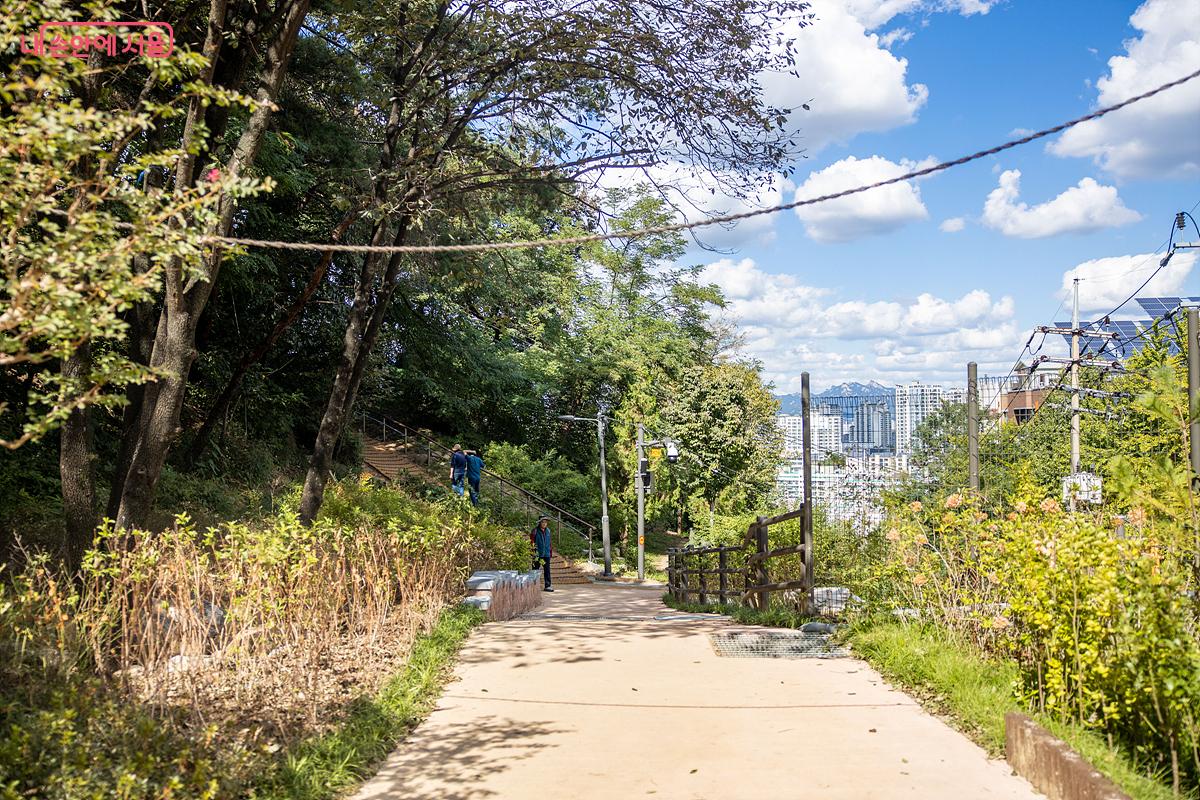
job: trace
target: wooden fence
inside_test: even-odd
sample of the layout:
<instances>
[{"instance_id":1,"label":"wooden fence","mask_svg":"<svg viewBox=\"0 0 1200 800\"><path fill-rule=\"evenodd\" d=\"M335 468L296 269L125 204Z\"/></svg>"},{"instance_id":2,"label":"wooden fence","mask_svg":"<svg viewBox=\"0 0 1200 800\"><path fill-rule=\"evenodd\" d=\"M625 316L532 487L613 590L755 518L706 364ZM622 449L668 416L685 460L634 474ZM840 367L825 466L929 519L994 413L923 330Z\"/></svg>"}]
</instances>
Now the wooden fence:
<instances>
[{"instance_id":1,"label":"wooden fence","mask_svg":"<svg viewBox=\"0 0 1200 800\"><path fill-rule=\"evenodd\" d=\"M724 604L741 597L745 589L746 572L742 563L747 552L745 546L725 546L721 547L685 547L668 549L668 584L671 595L684 602L691 602L694 594L697 602L707 605L715 595L719 603Z\"/></svg>"},{"instance_id":2,"label":"wooden fence","mask_svg":"<svg viewBox=\"0 0 1200 800\"><path fill-rule=\"evenodd\" d=\"M708 547L684 547L668 549L668 591L676 600L709 604L715 596L718 603L738 602L760 609L769 609L771 592L799 591L801 611L810 614L814 609L811 515L803 504L799 509L770 517L760 516L748 528L744 544L736 546ZM801 544L771 549L769 527L794 519L801 519ZM801 555L799 570L792 567L787 571L800 574L781 575L773 573L771 560L794 555Z\"/></svg>"}]
</instances>

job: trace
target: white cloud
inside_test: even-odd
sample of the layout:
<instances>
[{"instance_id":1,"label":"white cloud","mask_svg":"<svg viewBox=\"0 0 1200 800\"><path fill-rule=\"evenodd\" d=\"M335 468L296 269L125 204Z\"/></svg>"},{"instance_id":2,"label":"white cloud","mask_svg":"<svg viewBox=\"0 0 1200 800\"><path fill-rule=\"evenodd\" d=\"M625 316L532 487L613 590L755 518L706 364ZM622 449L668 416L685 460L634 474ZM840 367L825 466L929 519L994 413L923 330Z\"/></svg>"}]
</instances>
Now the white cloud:
<instances>
[{"instance_id":1,"label":"white cloud","mask_svg":"<svg viewBox=\"0 0 1200 800\"><path fill-rule=\"evenodd\" d=\"M977 360L983 368L994 363L1007 369L1019 344L1012 297L992 298L986 291L974 290L956 298L943 298L924 292L912 300L886 299L851 299L831 302L829 289L803 285L793 276L762 271L752 259L722 259L706 266L703 279L720 285L728 298L727 319L737 322L746 354L763 361L766 374L783 392L798 384L800 371L808 369L818 381L866 380L873 377L886 381L944 378L946 374L957 376L966 360Z\"/></svg>"},{"instance_id":2,"label":"white cloud","mask_svg":"<svg viewBox=\"0 0 1200 800\"><path fill-rule=\"evenodd\" d=\"M926 219L928 214L916 185L911 182L902 182L810 206L802 206L795 209L797 216L804 222L806 233L819 243L842 242L894 230L910 222ZM851 156L810 175L796 190L796 199L817 197L860 185L896 177L934 162L932 158L917 164L906 160L896 163L879 156L861 159Z\"/></svg>"},{"instance_id":3,"label":"white cloud","mask_svg":"<svg viewBox=\"0 0 1200 800\"><path fill-rule=\"evenodd\" d=\"M914 34L906 28L902 27L892 30L880 35L879 41L882 46L890 49L895 43L904 43L910 40Z\"/></svg>"},{"instance_id":4,"label":"white cloud","mask_svg":"<svg viewBox=\"0 0 1200 800\"><path fill-rule=\"evenodd\" d=\"M886 24L898 15L903 14L942 12L954 12L967 16L978 14L986 14L1001 0L842 0L847 10L868 29L872 30ZM814 7L820 4L816 1Z\"/></svg>"},{"instance_id":5,"label":"white cloud","mask_svg":"<svg viewBox=\"0 0 1200 800\"><path fill-rule=\"evenodd\" d=\"M985 201L983 219L985 224L1009 236L1023 238L1041 238L1066 233L1077 233L1130 224L1141 219L1141 215L1125 206L1121 200L1115 187L1102 185L1091 178L1084 178L1076 186L1069 188L1051 200L1031 207L1019 200L1021 174L1019 170L1007 170L1000 175L998 188L992 191Z\"/></svg>"},{"instance_id":6,"label":"white cloud","mask_svg":"<svg viewBox=\"0 0 1200 800\"><path fill-rule=\"evenodd\" d=\"M1163 257L1161 253L1149 253L1102 258L1086 261L1063 273L1058 298L1068 302L1072 299L1074 278L1080 278L1080 307L1086 311L1107 312L1128 298L1131 293L1154 273ZM1176 253L1166 267L1161 269L1139 293L1139 296L1178 296L1196 261L1194 252L1181 251ZM1121 310L1125 315L1144 316L1133 302Z\"/></svg>"},{"instance_id":7,"label":"white cloud","mask_svg":"<svg viewBox=\"0 0 1200 800\"><path fill-rule=\"evenodd\" d=\"M684 221L697 222L712 216L721 216L779 205L783 202L783 192L792 185L779 176L743 176L699 170L683 164L665 164L647 168L625 169L608 169L601 174L597 184L600 189L629 188L640 184L650 187L650 191L664 198ZM713 225L696 229L694 233L697 239L710 247L728 249L754 243L767 245L774 237L774 215L762 215L744 220L732 225Z\"/></svg>"},{"instance_id":8,"label":"white cloud","mask_svg":"<svg viewBox=\"0 0 1200 800\"><path fill-rule=\"evenodd\" d=\"M1200 137L1196 136L1200 104L1200 81L1192 81L1120 111L1079 125L1048 145L1048 150L1058 156L1090 157L1118 177L1164 177L1193 178L1200 175ZM1140 36L1124 41L1125 53L1108 59L1109 73L1096 82L1098 105L1110 105L1200 69L1200 3L1183 0L1147 0L1132 14L1129 24L1140 32Z\"/></svg>"},{"instance_id":9,"label":"white cloud","mask_svg":"<svg viewBox=\"0 0 1200 800\"><path fill-rule=\"evenodd\" d=\"M962 231L965 227L965 220L961 217L954 217L944 220L939 226L940 230L947 233L954 233Z\"/></svg>"},{"instance_id":10,"label":"white cloud","mask_svg":"<svg viewBox=\"0 0 1200 800\"><path fill-rule=\"evenodd\" d=\"M794 22L780 33L795 40L795 76L784 73L769 73L761 76L766 100L776 106L795 109L789 123L801 143L812 153L834 142L844 142L863 132L884 131L912 123L929 96L925 84L907 84L907 60L895 57L877 35L867 29L878 20L884 21L913 3L903 0L896 2L851 2L847 0L818 0L811 8L816 17L809 26L800 29ZM800 109L806 103L810 111Z\"/></svg>"}]
</instances>

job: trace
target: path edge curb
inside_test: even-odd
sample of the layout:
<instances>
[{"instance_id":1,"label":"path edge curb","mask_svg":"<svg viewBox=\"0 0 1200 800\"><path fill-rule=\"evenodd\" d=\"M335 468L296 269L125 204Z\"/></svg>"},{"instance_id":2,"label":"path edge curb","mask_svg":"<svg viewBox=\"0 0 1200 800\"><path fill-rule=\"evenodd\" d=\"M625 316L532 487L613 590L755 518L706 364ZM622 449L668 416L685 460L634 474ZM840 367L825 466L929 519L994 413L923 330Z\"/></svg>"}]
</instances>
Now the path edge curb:
<instances>
[{"instance_id":1,"label":"path edge curb","mask_svg":"<svg viewBox=\"0 0 1200 800\"><path fill-rule=\"evenodd\" d=\"M1017 712L1010 712L1005 715L1005 756L1014 772L1029 781L1032 786L1051 800L1132 800L1128 796L1064 741L1056 737L1028 716Z\"/></svg>"}]
</instances>

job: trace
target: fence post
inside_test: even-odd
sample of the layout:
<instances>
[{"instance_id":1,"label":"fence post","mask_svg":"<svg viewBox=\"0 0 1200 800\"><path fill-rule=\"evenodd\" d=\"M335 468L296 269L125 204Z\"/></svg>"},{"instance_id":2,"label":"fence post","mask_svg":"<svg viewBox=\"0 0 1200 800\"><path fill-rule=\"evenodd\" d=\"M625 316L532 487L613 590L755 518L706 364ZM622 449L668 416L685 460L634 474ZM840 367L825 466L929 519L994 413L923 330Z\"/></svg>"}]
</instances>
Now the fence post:
<instances>
[{"instance_id":1,"label":"fence post","mask_svg":"<svg viewBox=\"0 0 1200 800\"><path fill-rule=\"evenodd\" d=\"M406 449L409 443L409 431L407 426L402 426L403 434L403 443Z\"/></svg>"},{"instance_id":2,"label":"fence post","mask_svg":"<svg viewBox=\"0 0 1200 800\"><path fill-rule=\"evenodd\" d=\"M427 455L426 462L427 467L431 466L431 459L432 453L431 446L427 441L426 446Z\"/></svg>"},{"instance_id":3,"label":"fence post","mask_svg":"<svg viewBox=\"0 0 1200 800\"><path fill-rule=\"evenodd\" d=\"M765 523L767 517L759 515L756 521L756 551L761 556L765 556L769 549L768 542L768 527ZM758 574L758 585L766 585L769 581L768 563L764 557L759 563ZM758 606L760 610L769 610L770 598L770 592L762 588L758 593Z\"/></svg>"},{"instance_id":4,"label":"fence post","mask_svg":"<svg viewBox=\"0 0 1200 800\"><path fill-rule=\"evenodd\" d=\"M699 574L699 602L703 605L707 605L707 584L705 568L705 556L707 555L703 550L697 554L697 558Z\"/></svg>"},{"instance_id":5,"label":"fence post","mask_svg":"<svg viewBox=\"0 0 1200 800\"><path fill-rule=\"evenodd\" d=\"M687 574L687 551L686 547L680 551L680 557L679 561L680 567L682 601L686 604L689 600L690 588L689 576Z\"/></svg>"},{"instance_id":6,"label":"fence post","mask_svg":"<svg viewBox=\"0 0 1200 800\"><path fill-rule=\"evenodd\" d=\"M727 571L728 558L726 549L723 546L718 552L719 580L719 600L722 605L727 604L727 592L728 588Z\"/></svg>"},{"instance_id":7,"label":"fence post","mask_svg":"<svg viewBox=\"0 0 1200 800\"><path fill-rule=\"evenodd\" d=\"M803 425L802 432L803 484L802 496L801 539L803 547L802 607L806 613L814 613L815 555L815 547L813 527L813 502L811 469L812 459L812 425L809 374L804 371L801 376Z\"/></svg>"}]
</instances>

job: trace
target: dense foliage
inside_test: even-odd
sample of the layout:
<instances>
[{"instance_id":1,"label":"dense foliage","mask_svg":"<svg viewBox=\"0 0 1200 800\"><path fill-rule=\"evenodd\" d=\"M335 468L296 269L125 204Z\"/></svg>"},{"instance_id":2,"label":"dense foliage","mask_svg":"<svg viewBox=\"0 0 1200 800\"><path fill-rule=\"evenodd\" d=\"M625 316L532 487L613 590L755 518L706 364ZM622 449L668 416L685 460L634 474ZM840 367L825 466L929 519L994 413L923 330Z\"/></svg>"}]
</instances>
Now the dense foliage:
<instances>
[{"instance_id":1,"label":"dense foliage","mask_svg":"<svg viewBox=\"0 0 1200 800\"><path fill-rule=\"evenodd\" d=\"M872 599L889 608L906 608L967 635L977 647L1016 663L1018 700L1049 716L1102 732L1151 773L1166 775L1178 793L1200 791L1200 605L1196 601L1200 578L1200 519L1186 447L1189 411L1183 358L1170 352L1166 336L1160 335L1127 363L1129 372L1106 382L1104 389L1131 394L1115 418L1087 417L1084 423L1084 463L1094 463L1105 481L1105 507L1067 513L1060 499L1060 480L1066 471L1066 432L1061 410L1048 408L1023 425L992 429L982 443L1005 471L983 472L985 487L979 497L965 493L965 444L955 428L962 419L960 410L951 408L920 431L928 481L894 497L894 512L885 527L886 555L875 561Z\"/></svg>"}]
</instances>

